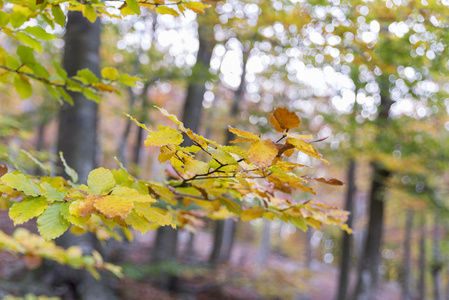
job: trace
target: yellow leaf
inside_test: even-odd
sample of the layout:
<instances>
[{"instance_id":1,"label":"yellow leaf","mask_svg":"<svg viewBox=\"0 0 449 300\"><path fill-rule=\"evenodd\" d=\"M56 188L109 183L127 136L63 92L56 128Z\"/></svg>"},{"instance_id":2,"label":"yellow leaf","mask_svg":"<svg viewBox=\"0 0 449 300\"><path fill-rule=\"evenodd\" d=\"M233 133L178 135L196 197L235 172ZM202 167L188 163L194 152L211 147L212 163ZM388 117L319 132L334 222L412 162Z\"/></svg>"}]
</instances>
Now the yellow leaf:
<instances>
[{"instance_id":1,"label":"yellow leaf","mask_svg":"<svg viewBox=\"0 0 449 300\"><path fill-rule=\"evenodd\" d=\"M326 163L327 164L329 164L326 160L322 159L320 154L318 153L316 149L314 149L312 145L302 140L297 139L288 137L290 138L287 138L286 143L293 145L296 149L310 156L318 159Z\"/></svg>"},{"instance_id":2,"label":"yellow leaf","mask_svg":"<svg viewBox=\"0 0 449 300\"><path fill-rule=\"evenodd\" d=\"M248 151L248 156L251 162L259 168L263 169L269 167L276 156L278 152L278 150L271 140L264 140L258 141L252 143L250 148Z\"/></svg>"},{"instance_id":3,"label":"yellow leaf","mask_svg":"<svg viewBox=\"0 0 449 300\"><path fill-rule=\"evenodd\" d=\"M153 203L157 202L156 199L155 199L148 194L143 195L136 190L128 187L122 186L118 186L113 189L112 194L121 198L124 198L133 202L142 202Z\"/></svg>"},{"instance_id":4,"label":"yellow leaf","mask_svg":"<svg viewBox=\"0 0 449 300\"><path fill-rule=\"evenodd\" d=\"M106 67L101 70L101 74L104 79L113 80L117 80L119 76L118 70L116 68L110 67Z\"/></svg>"},{"instance_id":5,"label":"yellow leaf","mask_svg":"<svg viewBox=\"0 0 449 300\"><path fill-rule=\"evenodd\" d=\"M88 187L88 192L92 194L96 194L98 195L104 193L108 193L116 184L114 177L111 171L107 169L103 168L98 168L93 170L89 173L87 181Z\"/></svg>"},{"instance_id":6,"label":"yellow leaf","mask_svg":"<svg viewBox=\"0 0 449 300\"><path fill-rule=\"evenodd\" d=\"M201 2L185 2L184 5L184 7L193 11L196 13L205 14L204 9L211 6L209 5L207 5Z\"/></svg>"},{"instance_id":7,"label":"yellow leaf","mask_svg":"<svg viewBox=\"0 0 449 300\"><path fill-rule=\"evenodd\" d=\"M289 130L289 129L298 127L300 123L300 120L298 116L293 112L288 111L288 109L284 108L276 108L273 114L270 114L271 118L270 119L270 123L277 131L282 132L285 130Z\"/></svg>"},{"instance_id":8,"label":"yellow leaf","mask_svg":"<svg viewBox=\"0 0 449 300\"><path fill-rule=\"evenodd\" d=\"M179 13L175 10L172 8L165 6L159 6L157 7L156 8L156 13L161 14L167 14L172 15L176 17L180 16L179 15Z\"/></svg>"},{"instance_id":9,"label":"yellow leaf","mask_svg":"<svg viewBox=\"0 0 449 300\"><path fill-rule=\"evenodd\" d=\"M151 131L147 138L145 142L145 146L147 147L152 146L163 146L172 144L173 145L178 145L182 143L183 141L182 133L179 131L163 125L161 125L157 127L159 131Z\"/></svg>"},{"instance_id":10,"label":"yellow leaf","mask_svg":"<svg viewBox=\"0 0 449 300\"><path fill-rule=\"evenodd\" d=\"M161 153L159 154L158 159L159 162L162 163L171 159L176 152L176 150L171 148L169 145L167 146L161 147L160 150Z\"/></svg>"},{"instance_id":11,"label":"yellow leaf","mask_svg":"<svg viewBox=\"0 0 449 300\"><path fill-rule=\"evenodd\" d=\"M136 203L135 206L135 210L138 215L141 216L145 217L148 221L156 223L161 226L170 226L174 228L176 228L176 226L172 221L171 217L169 215L163 214L167 212L160 209L151 207L149 204L145 203Z\"/></svg>"},{"instance_id":12,"label":"yellow leaf","mask_svg":"<svg viewBox=\"0 0 449 300\"><path fill-rule=\"evenodd\" d=\"M108 218L119 217L123 219L130 213L133 207L133 202L124 198L122 198L112 195L108 195L110 196L105 196L97 199L94 203L95 208Z\"/></svg>"},{"instance_id":13,"label":"yellow leaf","mask_svg":"<svg viewBox=\"0 0 449 300\"><path fill-rule=\"evenodd\" d=\"M132 211L126 218L125 220L127 224L128 224L134 229L141 232L143 234L149 230L151 225L149 221L144 217L143 216L139 216L135 211Z\"/></svg>"},{"instance_id":14,"label":"yellow leaf","mask_svg":"<svg viewBox=\"0 0 449 300\"><path fill-rule=\"evenodd\" d=\"M245 131L235 128L228 126L229 131L242 138L252 141L257 141L261 139L256 135L251 132Z\"/></svg>"},{"instance_id":15,"label":"yellow leaf","mask_svg":"<svg viewBox=\"0 0 449 300\"><path fill-rule=\"evenodd\" d=\"M201 161L193 160L195 159L191 160L190 160L185 163L185 172L190 174L193 175L204 174L208 172L209 171L209 167L207 163Z\"/></svg>"},{"instance_id":16,"label":"yellow leaf","mask_svg":"<svg viewBox=\"0 0 449 300\"><path fill-rule=\"evenodd\" d=\"M253 207L246 210L242 212L241 219L242 222L250 221L259 218L261 218L264 214L265 209L263 207L259 206L255 207Z\"/></svg>"}]
</instances>

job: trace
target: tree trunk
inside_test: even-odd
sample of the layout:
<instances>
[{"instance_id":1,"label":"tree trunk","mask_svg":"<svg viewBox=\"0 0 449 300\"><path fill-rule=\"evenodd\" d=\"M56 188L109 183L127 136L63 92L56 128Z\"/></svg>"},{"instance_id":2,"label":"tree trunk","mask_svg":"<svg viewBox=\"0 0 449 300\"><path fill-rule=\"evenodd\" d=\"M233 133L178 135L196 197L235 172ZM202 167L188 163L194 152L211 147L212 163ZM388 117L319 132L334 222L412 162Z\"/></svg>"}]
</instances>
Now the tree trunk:
<instances>
[{"instance_id":1,"label":"tree trunk","mask_svg":"<svg viewBox=\"0 0 449 300\"><path fill-rule=\"evenodd\" d=\"M421 217L419 247L419 273L420 271L417 287L418 285L418 300L425 300L426 298L426 287L425 283L426 271L426 222L425 217L423 214Z\"/></svg>"},{"instance_id":2,"label":"tree trunk","mask_svg":"<svg viewBox=\"0 0 449 300\"><path fill-rule=\"evenodd\" d=\"M342 246L342 250L340 266L339 286L338 287L337 300L345 300L346 298L349 281L349 277L351 264L351 251L352 235L348 234L347 232L343 232ZM354 160L350 160L348 169L347 182L347 191L345 205L345 210L349 212L350 214L348 218L347 225L352 229L353 223L353 200L356 188L355 185L355 174L356 164Z\"/></svg>"},{"instance_id":3,"label":"tree trunk","mask_svg":"<svg viewBox=\"0 0 449 300\"><path fill-rule=\"evenodd\" d=\"M412 300L412 294L410 284L411 286L411 245L412 233L413 221L413 212L409 210L406 213L405 235L404 244L404 265L403 288L403 295L402 300Z\"/></svg>"},{"instance_id":4,"label":"tree trunk","mask_svg":"<svg viewBox=\"0 0 449 300\"><path fill-rule=\"evenodd\" d=\"M233 219L228 219L226 220L220 220L216 221L214 241L213 248L209 260L212 265L228 262L231 256L237 224ZM230 116L231 120L234 120L238 115L240 111L240 104L243 99L246 84L245 80L246 74L246 67L249 56L250 50L243 49L242 66L243 70L240 83L235 93L233 102L231 107ZM234 137L232 133L226 128L226 140L225 144L228 144Z\"/></svg>"},{"instance_id":5,"label":"tree trunk","mask_svg":"<svg viewBox=\"0 0 449 300\"><path fill-rule=\"evenodd\" d=\"M305 233L305 261L306 259L305 264L307 269L309 269L312 267L313 257L313 249L312 244L313 230L310 226L307 231Z\"/></svg>"},{"instance_id":6,"label":"tree trunk","mask_svg":"<svg viewBox=\"0 0 449 300\"><path fill-rule=\"evenodd\" d=\"M89 172L97 166L97 134L98 104L89 100L81 93L70 92L74 102L73 106L65 104L61 107L59 116L58 151L62 151L68 164L78 172L80 182L86 183ZM65 39L65 47L63 59L63 65L69 76L74 76L81 69L88 68L99 77L99 46L101 26L99 20L92 24L79 12L69 11ZM74 271L64 268L58 280L67 279L67 274L78 299L108 300L117 298L111 288L107 286L104 278L100 281L95 280L87 271ZM80 245L85 252L89 253L96 249L97 243L93 235L87 234L80 237L75 237L66 233L57 242L65 248L75 244Z\"/></svg>"},{"instance_id":7,"label":"tree trunk","mask_svg":"<svg viewBox=\"0 0 449 300\"><path fill-rule=\"evenodd\" d=\"M213 49L215 45L214 34L214 23L212 23L210 16L205 16L197 15L198 25L198 29L199 49L197 55L197 60L193 68L187 91L187 95L185 100L182 120L186 127L197 133L200 124L202 109L202 103L205 90L205 84L209 77L209 67ZM169 227L160 227L157 232L157 240L153 252L153 260L157 262L172 261L176 259L177 235L177 231ZM176 282L176 278L171 278L165 288L173 290ZM187 138L183 146L191 145L191 141ZM158 241L165 241L160 243Z\"/></svg>"},{"instance_id":8,"label":"tree trunk","mask_svg":"<svg viewBox=\"0 0 449 300\"><path fill-rule=\"evenodd\" d=\"M433 260L431 268L433 283L433 292L435 300L443 300L442 283L442 279L443 261L442 256L439 245L439 223L435 220L439 220L439 216L438 213L435 213L435 218L433 232L432 236L433 244Z\"/></svg>"},{"instance_id":9,"label":"tree trunk","mask_svg":"<svg viewBox=\"0 0 449 300\"><path fill-rule=\"evenodd\" d=\"M271 243L271 222L268 220L264 219L263 222L262 239L261 237L260 247L258 253L256 257L256 262L258 266L262 267L266 262L270 253Z\"/></svg>"},{"instance_id":10,"label":"tree trunk","mask_svg":"<svg viewBox=\"0 0 449 300\"><path fill-rule=\"evenodd\" d=\"M385 193L386 182L391 174L388 170L378 164L374 163L373 166L373 175L370 196L370 205L369 216L368 233L366 239L364 252L360 263L359 276L353 299L356 300L367 300L371 299L378 284L378 279L379 252L381 243L383 224Z\"/></svg>"}]
</instances>

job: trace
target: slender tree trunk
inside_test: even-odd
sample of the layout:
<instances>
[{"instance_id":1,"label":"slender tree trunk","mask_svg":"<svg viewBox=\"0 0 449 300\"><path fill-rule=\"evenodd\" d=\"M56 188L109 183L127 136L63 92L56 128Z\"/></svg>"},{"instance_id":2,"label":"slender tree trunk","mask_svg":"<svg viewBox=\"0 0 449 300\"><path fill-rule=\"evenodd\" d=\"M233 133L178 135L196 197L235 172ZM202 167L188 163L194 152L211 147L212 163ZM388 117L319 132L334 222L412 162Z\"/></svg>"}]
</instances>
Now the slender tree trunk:
<instances>
[{"instance_id":1,"label":"slender tree trunk","mask_svg":"<svg viewBox=\"0 0 449 300\"><path fill-rule=\"evenodd\" d=\"M305 265L307 269L310 269L312 267L313 255L313 251L311 242L313 234L313 230L310 226L307 231L305 233Z\"/></svg>"},{"instance_id":2,"label":"slender tree trunk","mask_svg":"<svg viewBox=\"0 0 449 300\"><path fill-rule=\"evenodd\" d=\"M212 251L209 260L212 265L228 262L231 256L237 224L233 219L228 219L226 220L220 220L216 221L214 240ZM246 74L246 67L249 56L250 50L243 49L243 53L242 62L243 70L240 83L235 93L230 113L231 119L235 119L238 115L240 111L240 104L243 99L246 84L245 80ZM234 137L230 131L226 129L226 140L225 144L228 144Z\"/></svg>"},{"instance_id":3,"label":"slender tree trunk","mask_svg":"<svg viewBox=\"0 0 449 300\"><path fill-rule=\"evenodd\" d=\"M138 125L136 133L136 141L134 147L133 156L132 160L135 171L134 173L138 174L140 159L141 159L142 147L143 141L144 129ZM147 93L149 88L149 84L147 84L143 87L141 98L141 106L139 118L139 122L146 124L148 119L147 114L148 116L148 104Z\"/></svg>"},{"instance_id":4,"label":"slender tree trunk","mask_svg":"<svg viewBox=\"0 0 449 300\"><path fill-rule=\"evenodd\" d=\"M351 263L351 251L352 235L348 234L347 232L343 232L342 249L340 268L339 285L338 287L337 300L345 300L347 295L347 291L349 283L349 279ZM355 183L355 174L356 164L354 160L350 160L348 169L347 182L347 191L345 205L345 210L350 213L347 224L351 229L353 225L353 206L355 190L356 190Z\"/></svg>"},{"instance_id":5,"label":"slender tree trunk","mask_svg":"<svg viewBox=\"0 0 449 300\"><path fill-rule=\"evenodd\" d=\"M198 27L199 49L197 56L197 60L193 68L192 75L190 79L185 102L182 120L186 127L196 132L198 130L201 118L202 108L202 103L205 90L205 84L209 77L209 67L213 49L215 45L214 34L214 26L210 16L203 16L197 15ZM153 254L153 260L158 262L171 261L176 260L177 235L177 231L168 226L157 229L157 241L154 247ZM177 279L173 277L169 281L169 285L164 287L173 289ZM183 146L188 146L190 141L187 139Z\"/></svg>"},{"instance_id":6,"label":"slender tree trunk","mask_svg":"<svg viewBox=\"0 0 449 300\"><path fill-rule=\"evenodd\" d=\"M442 283L442 279L443 261L442 256L439 245L439 224L437 221L439 217L438 213L435 213L435 218L433 231L432 235L433 247L433 260L431 268L433 283L433 292L435 300L443 300Z\"/></svg>"},{"instance_id":7,"label":"slender tree trunk","mask_svg":"<svg viewBox=\"0 0 449 300\"><path fill-rule=\"evenodd\" d=\"M356 300L367 300L371 299L377 286L379 277L378 271L379 259L379 252L381 243L383 224L385 193L386 182L390 176L391 172L377 164L373 164L373 175L370 196L369 222L368 227L368 232L365 245L364 253L361 259L358 282L355 291L353 299Z\"/></svg>"},{"instance_id":8,"label":"slender tree trunk","mask_svg":"<svg viewBox=\"0 0 449 300\"><path fill-rule=\"evenodd\" d=\"M421 217L419 245L419 272L420 272L417 285L418 287L418 300L425 300L426 298L426 286L425 282L426 272L426 220L424 215L421 216Z\"/></svg>"},{"instance_id":9,"label":"slender tree trunk","mask_svg":"<svg viewBox=\"0 0 449 300\"><path fill-rule=\"evenodd\" d=\"M58 151L62 151L68 164L78 172L80 182L86 183L89 172L97 166L97 133L98 105L94 102L89 100L81 93L70 92L74 102L73 106L65 104L61 107L59 118ZM99 62L100 21L91 24L80 12L69 11L65 39L65 49L63 59L63 65L69 76L73 76L81 69L88 68L99 77ZM75 292L78 299L106 300L117 299L112 290L107 285L104 278L100 281L95 280L87 271L71 271L64 269L59 279L67 279L67 275L75 275L70 278L72 286L76 287ZM93 235L87 234L80 237L64 234L57 242L65 247L75 244L81 245L84 251L89 253L97 247L96 240Z\"/></svg>"},{"instance_id":10,"label":"slender tree trunk","mask_svg":"<svg viewBox=\"0 0 449 300\"><path fill-rule=\"evenodd\" d=\"M256 257L256 262L258 266L263 266L266 262L270 253L271 243L271 222L268 220L264 219L263 221L263 225L262 236L260 246L258 253Z\"/></svg>"},{"instance_id":11,"label":"slender tree trunk","mask_svg":"<svg viewBox=\"0 0 449 300\"><path fill-rule=\"evenodd\" d=\"M405 235L404 244L404 265L403 288L403 295L402 300L412 300L411 281L411 241L412 237L413 217L413 212L409 209L406 213Z\"/></svg>"}]
</instances>

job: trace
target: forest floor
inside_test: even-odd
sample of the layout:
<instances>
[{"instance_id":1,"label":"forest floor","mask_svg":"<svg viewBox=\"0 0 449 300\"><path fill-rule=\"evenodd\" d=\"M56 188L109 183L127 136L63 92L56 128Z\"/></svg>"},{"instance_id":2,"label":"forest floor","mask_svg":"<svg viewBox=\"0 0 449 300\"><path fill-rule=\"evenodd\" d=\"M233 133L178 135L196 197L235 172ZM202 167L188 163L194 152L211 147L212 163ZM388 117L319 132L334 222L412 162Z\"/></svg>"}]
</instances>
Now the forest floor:
<instances>
[{"instance_id":1,"label":"forest floor","mask_svg":"<svg viewBox=\"0 0 449 300\"><path fill-rule=\"evenodd\" d=\"M307 269L305 265L275 251L271 252L264 264L256 263L258 249L256 245L239 241L235 243L230 263L213 269L209 268L206 264L212 243L212 234L207 232L201 232L194 237L194 255L182 255L183 264L169 267L171 271L177 275L177 293L169 293L157 288L153 281L147 278L157 278L160 273L152 267L148 267L145 263L149 260L155 234L150 232L144 235L136 234L134 242L121 245L120 260L124 262L125 278L119 281L118 288L120 298L124 300L140 300L144 299L167 300L258 300L266 299L287 300L329 300L334 299L337 287L338 267L316 261ZM0 252L0 283L5 279L10 278L11 273L17 273L24 265L19 258L5 252ZM398 284L394 282L384 282L375 298L379 300L395 300L400 299L400 289ZM12 223L4 212L0 212L0 229L9 234L13 232ZM180 253L185 253L188 237L188 233L180 233ZM3 283L0 287L0 299L8 288ZM35 231L35 224L26 224L29 230Z\"/></svg>"}]
</instances>

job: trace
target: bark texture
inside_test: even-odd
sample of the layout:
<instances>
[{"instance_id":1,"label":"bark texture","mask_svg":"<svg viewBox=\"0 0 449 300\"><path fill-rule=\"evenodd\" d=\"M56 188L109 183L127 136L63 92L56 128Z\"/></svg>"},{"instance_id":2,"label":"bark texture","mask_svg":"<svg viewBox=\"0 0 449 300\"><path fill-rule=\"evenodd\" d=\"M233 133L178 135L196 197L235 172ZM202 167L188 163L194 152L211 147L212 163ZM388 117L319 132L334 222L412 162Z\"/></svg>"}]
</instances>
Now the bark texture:
<instances>
[{"instance_id":1,"label":"bark texture","mask_svg":"<svg viewBox=\"0 0 449 300\"><path fill-rule=\"evenodd\" d=\"M97 166L97 138L98 104L89 100L81 93L70 92L74 102L73 106L65 104L61 107L59 115L58 152L62 151L69 166L75 169L79 176L79 182L86 183L89 172ZM65 47L63 59L63 65L69 76L76 75L77 71L85 68L89 69L99 77L99 46L101 26L99 21L91 23L79 12L70 11L68 15L68 19L65 38ZM106 300L118 299L107 284L105 278L100 281L95 280L87 271L75 271L62 268L57 279L72 287L77 299ZM95 237L89 234L76 237L67 233L56 241L65 248L75 244L81 246L84 252L91 253L93 249L98 249Z\"/></svg>"},{"instance_id":2,"label":"bark texture","mask_svg":"<svg viewBox=\"0 0 449 300\"><path fill-rule=\"evenodd\" d=\"M426 273L426 222L425 217L423 214L421 217L420 226L421 228L419 242L419 276L417 285L418 287L418 300L422 300L426 299L426 285L425 281Z\"/></svg>"}]
</instances>

